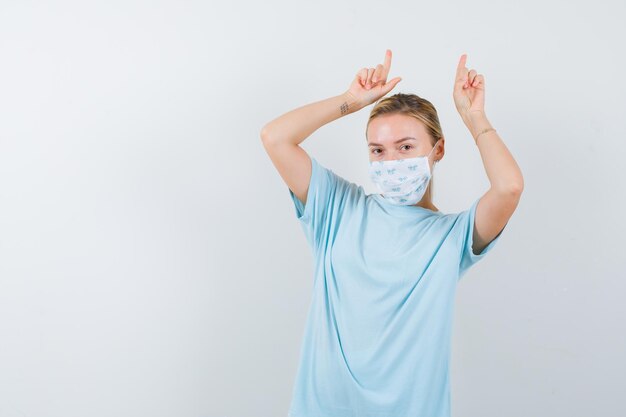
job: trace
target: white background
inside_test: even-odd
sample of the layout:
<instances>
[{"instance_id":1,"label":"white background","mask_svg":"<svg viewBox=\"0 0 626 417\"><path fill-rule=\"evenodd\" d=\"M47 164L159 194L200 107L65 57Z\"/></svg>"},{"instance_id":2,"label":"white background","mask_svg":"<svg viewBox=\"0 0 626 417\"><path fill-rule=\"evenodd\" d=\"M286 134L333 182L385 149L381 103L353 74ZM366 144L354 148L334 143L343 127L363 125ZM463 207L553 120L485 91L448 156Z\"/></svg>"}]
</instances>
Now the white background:
<instances>
[{"instance_id":1,"label":"white background","mask_svg":"<svg viewBox=\"0 0 626 417\"><path fill-rule=\"evenodd\" d=\"M434 171L435 203L444 213L466 210L489 186L479 152L453 104L452 87L459 56L468 53L467 66L486 76L486 114L520 165L526 185L520 204L495 249L463 278L457 290L451 373L453 416L624 416L626 289L624 198L625 116L624 1L430 2L278 2L219 3L195 1L0 1L0 417L166 416L187 417L279 417L287 415L312 284L312 259L287 189L261 145L259 133L264 124L295 107L343 93L359 69L382 63L387 47L394 52L390 77L404 77L392 92L416 93L436 105L446 140L446 156ZM302 146L336 173L375 192L367 177L366 122L371 106L320 128Z\"/></svg>"}]
</instances>

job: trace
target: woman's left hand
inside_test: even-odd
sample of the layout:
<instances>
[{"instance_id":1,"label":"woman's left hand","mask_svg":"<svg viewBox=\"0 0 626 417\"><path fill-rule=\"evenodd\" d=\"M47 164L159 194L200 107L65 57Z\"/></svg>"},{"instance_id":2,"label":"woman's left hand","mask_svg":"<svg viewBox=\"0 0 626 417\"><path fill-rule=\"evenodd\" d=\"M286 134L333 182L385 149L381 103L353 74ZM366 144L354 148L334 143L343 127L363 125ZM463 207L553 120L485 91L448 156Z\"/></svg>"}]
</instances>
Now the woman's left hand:
<instances>
[{"instance_id":1,"label":"woman's left hand","mask_svg":"<svg viewBox=\"0 0 626 417\"><path fill-rule=\"evenodd\" d=\"M462 54L457 69L453 92L453 96L456 107L463 120L467 123L472 112L484 112L484 93L485 89L484 76L478 73L473 69L468 71L465 65L468 54Z\"/></svg>"}]
</instances>

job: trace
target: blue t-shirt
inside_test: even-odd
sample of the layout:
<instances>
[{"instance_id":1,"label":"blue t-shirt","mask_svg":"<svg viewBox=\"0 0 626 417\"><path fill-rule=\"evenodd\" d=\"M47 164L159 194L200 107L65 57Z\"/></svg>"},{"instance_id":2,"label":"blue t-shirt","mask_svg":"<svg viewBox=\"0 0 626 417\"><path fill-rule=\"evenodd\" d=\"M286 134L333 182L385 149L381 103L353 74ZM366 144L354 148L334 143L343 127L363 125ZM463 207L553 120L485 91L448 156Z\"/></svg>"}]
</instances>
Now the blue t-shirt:
<instances>
[{"instance_id":1,"label":"blue t-shirt","mask_svg":"<svg viewBox=\"0 0 626 417\"><path fill-rule=\"evenodd\" d=\"M339 176L312 158L312 173L305 205L289 190L297 215L312 251L314 262L313 292L308 314L288 417L450 417L449 361L453 312L456 285L465 272L490 251L502 232L478 256L472 252L473 222L478 198L467 211L445 214L420 207L394 205L378 194L366 195L363 188Z\"/></svg>"}]
</instances>

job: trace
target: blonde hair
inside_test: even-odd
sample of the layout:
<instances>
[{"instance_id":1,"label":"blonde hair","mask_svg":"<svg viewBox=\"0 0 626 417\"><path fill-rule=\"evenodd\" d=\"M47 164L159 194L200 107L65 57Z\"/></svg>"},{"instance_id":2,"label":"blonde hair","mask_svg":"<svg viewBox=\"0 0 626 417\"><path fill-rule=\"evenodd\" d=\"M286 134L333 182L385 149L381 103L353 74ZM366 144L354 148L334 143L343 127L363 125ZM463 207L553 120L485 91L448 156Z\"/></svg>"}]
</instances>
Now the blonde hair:
<instances>
[{"instance_id":1,"label":"blonde hair","mask_svg":"<svg viewBox=\"0 0 626 417\"><path fill-rule=\"evenodd\" d=\"M442 131L437 112L433 104L427 100L414 94L397 93L397 94L379 100L372 109L366 127L366 141L367 139L367 130L371 121L376 118L384 115L401 114L413 117L424 124L430 138L431 145L434 146L439 139L443 137ZM432 192L433 178L431 178L426 192L430 201L432 201Z\"/></svg>"}]
</instances>

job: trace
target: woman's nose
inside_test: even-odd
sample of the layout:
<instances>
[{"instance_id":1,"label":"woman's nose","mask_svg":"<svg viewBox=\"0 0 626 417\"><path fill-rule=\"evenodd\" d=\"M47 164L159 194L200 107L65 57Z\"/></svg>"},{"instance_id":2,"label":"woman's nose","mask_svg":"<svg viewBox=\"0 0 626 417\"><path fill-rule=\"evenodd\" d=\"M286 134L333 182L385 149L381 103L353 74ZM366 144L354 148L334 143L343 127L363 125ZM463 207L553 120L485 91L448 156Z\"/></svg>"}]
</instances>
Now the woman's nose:
<instances>
[{"instance_id":1,"label":"woman's nose","mask_svg":"<svg viewBox=\"0 0 626 417\"><path fill-rule=\"evenodd\" d=\"M389 154L385 156L384 161L398 160L403 158L402 157L402 156L398 154L395 154L391 155Z\"/></svg>"}]
</instances>

